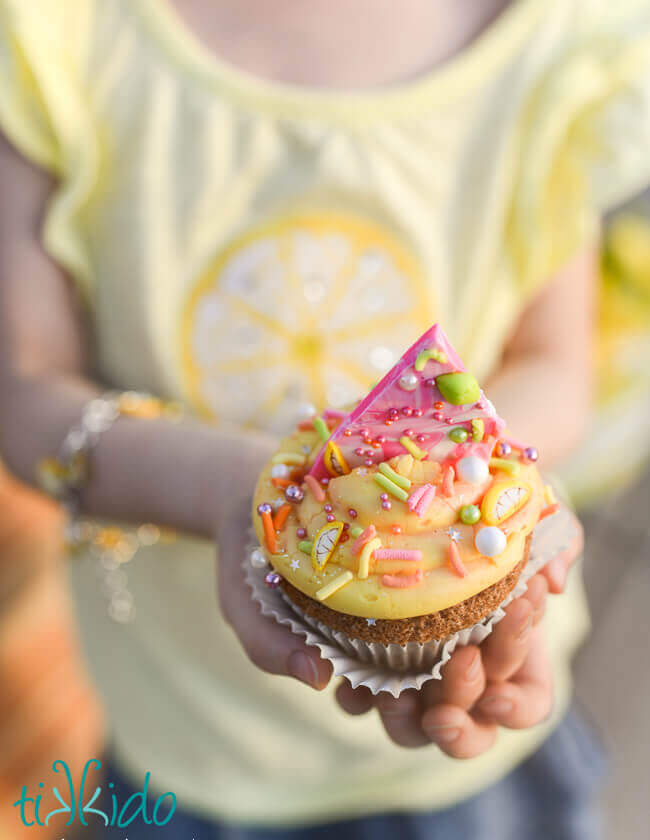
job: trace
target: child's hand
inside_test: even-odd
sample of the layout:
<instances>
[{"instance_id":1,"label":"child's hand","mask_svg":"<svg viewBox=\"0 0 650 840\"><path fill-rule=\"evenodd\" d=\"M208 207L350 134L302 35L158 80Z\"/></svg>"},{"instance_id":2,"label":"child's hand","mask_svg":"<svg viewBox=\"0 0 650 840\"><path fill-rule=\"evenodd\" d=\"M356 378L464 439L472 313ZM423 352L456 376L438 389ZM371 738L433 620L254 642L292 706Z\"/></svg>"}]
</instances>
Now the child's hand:
<instances>
[{"instance_id":1,"label":"child's hand","mask_svg":"<svg viewBox=\"0 0 650 840\"><path fill-rule=\"evenodd\" d=\"M400 746L415 747L436 743L448 755L458 758L470 758L485 752L494 743L499 725L514 729L529 727L541 722L550 714L553 703L552 672L545 648L542 627L536 627L543 616L547 592L562 592L569 566L582 550L582 530L578 528L576 539L569 549L551 561L541 572L530 579L527 591L506 608L506 616L480 646L468 646L457 649L443 670L443 680L427 682L421 691L409 690L396 699L387 693L374 698L367 689L353 689L345 679L337 689L337 701L349 714L362 714L377 707L388 736Z\"/></svg>"}]
</instances>

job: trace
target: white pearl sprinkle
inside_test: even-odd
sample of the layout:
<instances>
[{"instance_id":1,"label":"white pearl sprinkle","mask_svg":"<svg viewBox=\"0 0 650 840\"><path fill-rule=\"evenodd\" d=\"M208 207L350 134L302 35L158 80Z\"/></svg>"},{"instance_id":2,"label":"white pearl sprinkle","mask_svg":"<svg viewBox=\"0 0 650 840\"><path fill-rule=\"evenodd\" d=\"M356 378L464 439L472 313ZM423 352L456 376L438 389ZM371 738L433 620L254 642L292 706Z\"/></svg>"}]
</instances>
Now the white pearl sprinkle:
<instances>
[{"instance_id":1,"label":"white pearl sprinkle","mask_svg":"<svg viewBox=\"0 0 650 840\"><path fill-rule=\"evenodd\" d=\"M411 391L415 390L418 386L419 382L419 378L416 373L411 371L402 375L399 380L399 385L402 389L407 391Z\"/></svg>"},{"instance_id":2,"label":"white pearl sprinkle","mask_svg":"<svg viewBox=\"0 0 650 840\"><path fill-rule=\"evenodd\" d=\"M276 464L271 467L270 474L271 478L288 478L290 471L288 465L284 464Z\"/></svg>"},{"instance_id":3,"label":"white pearl sprinkle","mask_svg":"<svg viewBox=\"0 0 650 840\"><path fill-rule=\"evenodd\" d=\"M489 471L488 464L481 458L475 455L469 455L459 460L456 465L456 470L459 477L463 480L473 484L481 483L489 478Z\"/></svg>"},{"instance_id":4,"label":"white pearl sprinkle","mask_svg":"<svg viewBox=\"0 0 650 840\"><path fill-rule=\"evenodd\" d=\"M264 568L267 564L266 559L262 550L258 548L252 551L250 557L250 562L253 568L259 569Z\"/></svg>"},{"instance_id":5,"label":"white pearl sprinkle","mask_svg":"<svg viewBox=\"0 0 650 840\"><path fill-rule=\"evenodd\" d=\"M500 555L505 549L507 544L507 540L503 531L495 526L488 526L479 530L475 538L475 545L478 551L483 555L491 558Z\"/></svg>"}]
</instances>

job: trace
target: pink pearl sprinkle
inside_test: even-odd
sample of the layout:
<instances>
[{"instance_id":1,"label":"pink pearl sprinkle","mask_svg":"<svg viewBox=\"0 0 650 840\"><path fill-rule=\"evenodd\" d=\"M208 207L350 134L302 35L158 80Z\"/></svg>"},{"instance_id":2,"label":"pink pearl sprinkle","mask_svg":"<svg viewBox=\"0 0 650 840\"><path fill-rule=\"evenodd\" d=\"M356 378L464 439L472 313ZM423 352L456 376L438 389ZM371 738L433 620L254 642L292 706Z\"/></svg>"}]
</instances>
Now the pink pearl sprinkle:
<instances>
[{"instance_id":1,"label":"pink pearl sprinkle","mask_svg":"<svg viewBox=\"0 0 650 840\"><path fill-rule=\"evenodd\" d=\"M379 496L382 501L386 501L389 498L387 493L383 493Z\"/></svg>"},{"instance_id":2,"label":"pink pearl sprinkle","mask_svg":"<svg viewBox=\"0 0 650 840\"><path fill-rule=\"evenodd\" d=\"M333 509L331 504L325 504L324 507L324 511L327 513L331 513Z\"/></svg>"},{"instance_id":3,"label":"pink pearl sprinkle","mask_svg":"<svg viewBox=\"0 0 650 840\"><path fill-rule=\"evenodd\" d=\"M423 409L419 408L417 408L413 410L413 416L416 417L421 417L423 414Z\"/></svg>"},{"instance_id":4,"label":"pink pearl sprinkle","mask_svg":"<svg viewBox=\"0 0 650 840\"><path fill-rule=\"evenodd\" d=\"M427 435L423 434L418 434L416 438L417 442L421 443L423 442L427 439Z\"/></svg>"},{"instance_id":5,"label":"pink pearl sprinkle","mask_svg":"<svg viewBox=\"0 0 650 840\"><path fill-rule=\"evenodd\" d=\"M354 519L358 516L358 512L353 508L349 508L351 509L348 509L348 515L353 519Z\"/></svg>"},{"instance_id":6,"label":"pink pearl sprinkle","mask_svg":"<svg viewBox=\"0 0 650 840\"><path fill-rule=\"evenodd\" d=\"M306 529L303 527L301 527L297 529L296 533L298 538L302 539L306 537L307 533Z\"/></svg>"},{"instance_id":7,"label":"pink pearl sprinkle","mask_svg":"<svg viewBox=\"0 0 650 840\"><path fill-rule=\"evenodd\" d=\"M450 417L445 420L445 423L448 425L453 425L454 423L454 422L453 418Z\"/></svg>"},{"instance_id":8,"label":"pink pearl sprinkle","mask_svg":"<svg viewBox=\"0 0 650 840\"><path fill-rule=\"evenodd\" d=\"M443 416L442 412L438 411L434 411L432 415L434 419L438 421L442 421L443 420Z\"/></svg>"},{"instance_id":9,"label":"pink pearl sprinkle","mask_svg":"<svg viewBox=\"0 0 650 840\"><path fill-rule=\"evenodd\" d=\"M382 444L386 442L386 436L384 435L379 435L376 437L376 441L378 444Z\"/></svg>"},{"instance_id":10,"label":"pink pearl sprinkle","mask_svg":"<svg viewBox=\"0 0 650 840\"><path fill-rule=\"evenodd\" d=\"M384 502L383 500L381 505L384 510L389 510L392 508L392 504L389 500L385 500Z\"/></svg>"},{"instance_id":11,"label":"pink pearl sprinkle","mask_svg":"<svg viewBox=\"0 0 650 840\"><path fill-rule=\"evenodd\" d=\"M403 434L408 437L412 437L414 433L414 430L410 428L408 428L404 430Z\"/></svg>"},{"instance_id":12,"label":"pink pearl sprinkle","mask_svg":"<svg viewBox=\"0 0 650 840\"><path fill-rule=\"evenodd\" d=\"M364 450L362 447L358 447L354 450L354 454L360 457L364 455Z\"/></svg>"},{"instance_id":13,"label":"pink pearl sprinkle","mask_svg":"<svg viewBox=\"0 0 650 840\"><path fill-rule=\"evenodd\" d=\"M411 416L413 412L413 409L409 406L404 406L402 409L402 414L407 417Z\"/></svg>"},{"instance_id":14,"label":"pink pearl sprinkle","mask_svg":"<svg viewBox=\"0 0 650 840\"><path fill-rule=\"evenodd\" d=\"M333 522L335 519L335 517L333 513L328 513L326 517L327 522Z\"/></svg>"},{"instance_id":15,"label":"pink pearl sprinkle","mask_svg":"<svg viewBox=\"0 0 650 840\"><path fill-rule=\"evenodd\" d=\"M373 466L373 461L371 458L367 458L364 462L364 464L368 467Z\"/></svg>"},{"instance_id":16,"label":"pink pearl sprinkle","mask_svg":"<svg viewBox=\"0 0 650 840\"><path fill-rule=\"evenodd\" d=\"M367 428L363 428L359 430L359 436L363 438L368 437L369 433L369 431Z\"/></svg>"}]
</instances>

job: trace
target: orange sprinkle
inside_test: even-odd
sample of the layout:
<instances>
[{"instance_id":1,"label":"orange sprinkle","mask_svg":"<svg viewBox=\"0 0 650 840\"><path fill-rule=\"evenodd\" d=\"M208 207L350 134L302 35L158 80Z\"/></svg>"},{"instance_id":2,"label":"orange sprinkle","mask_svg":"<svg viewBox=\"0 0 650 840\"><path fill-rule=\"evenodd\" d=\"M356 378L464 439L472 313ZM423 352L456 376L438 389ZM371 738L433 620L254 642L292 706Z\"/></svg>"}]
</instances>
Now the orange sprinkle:
<instances>
[{"instance_id":1,"label":"orange sprinkle","mask_svg":"<svg viewBox=\"0 0 650 840\"><path fill-rule=\"evenodd\" d=\"M382 584L387 587L394 588L410 588L419 584L423 579L423 574L422 570L417 570L416 572L410 575L398 575L384 574L381 579Z\"/></svg>"},{"instance_id":2,"label":"orange sprinkle","mask_svg":"<svg viewBox=\"0 0 650 840\"><path fill-rule=\"evenodd\" d=\"M281 530L286 522L291 508L291 504L283 504L277 511L273 520L273 525L275 530Z\"/></svg>"},{"instance_id":3,"label":"orange sprinkle","mask_svg":"<svg viewBox=\"0 0 650 840\"><path fill-rule=\"evenodd\" d=\"M306 475L304 480L307 487L317 502L323 502L325 499L325 493L323 488L316 478L311 475Z\"/></svg>"},{"instance_id":4,"label":"orange sprinkle","mask_svg":"<svg viewBox=\"0 0 650 840\"><path fill-rule=\"evenodd\" d=\"M271 514L267 512L260 514L262 521L265 537L266 544L269 551L273 554L278 553L278 547L274 524Z\"/></svg>"},{"instance_id":5,"label":"orange sprinkle","mask_svg":"<svg viewBox=\"0 0 650 840\"><path fill-rule=\"evenodd\" d=\"M282 478L276 478L271 478L271 482L275 487L282 488L286 488L292 483L290 479Z\"/></svg>"},{"instance_id":6,"label":"orange sprinkle","mask_svg":"<svg viewBox=\"0 0 650 840\"><path fill-rule=\"evenodd\" d=\"M460 557L460 554L456 542L450 539L447 552L449 563L453 571L461 578L465 577L468 573Z\"/></svg>"},{"instance_id":7,"label":"orange sprinkle","mask_svg":"<svg viewBox=\"0 0 650 840\"><path fill-rule=\"evenodd\" d=\"M442 483L442 487L444 495L448 497L452 496L454 491L453 484L454 486L454 468L451 466L447 466L443 474Z\"/></svg>"},{"instance_id":8,"label":"orange sprinkle","mask_svg":"<svg viewBox=\"0 0 650 840\"><path fill-rule=\"evenodd\" d=\"M539 518L540 521L545 518L552 515L558 511L560 507L559 503L556 502L544 508L541 512Z\"/></svg>"},{"instance_id":9,"label":"orange sprinkle","mask_svg":"<svg viewBox=\"0 0 650 840\"><path fill-rule=\"evenodd\" d=\"M355 556L360 553L364 545L376 536L376 529L373 523L371 524L358 536L350 549Z\"/></svg>"}]
</instances>

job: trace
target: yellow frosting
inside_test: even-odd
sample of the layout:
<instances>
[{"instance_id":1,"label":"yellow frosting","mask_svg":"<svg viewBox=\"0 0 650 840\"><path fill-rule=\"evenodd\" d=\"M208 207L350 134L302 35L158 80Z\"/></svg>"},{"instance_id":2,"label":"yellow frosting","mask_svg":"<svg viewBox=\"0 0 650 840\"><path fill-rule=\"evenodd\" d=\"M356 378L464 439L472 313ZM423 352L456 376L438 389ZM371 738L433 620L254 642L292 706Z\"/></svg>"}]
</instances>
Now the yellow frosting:
<instances>
[{"instance_id":1,"label":"yellow frosting","mask_svg":"<svg viewBox=\"0 0 650 840\"><path fill-rule=\"evenodd\" d=\"M534 465L521 463L515 479L530 490L530 496L524 505L498 524L508 538L505 550L495 560L482 556L474 546L475 531L487 524L482 520L475 526L463 524L459 518L459 508L498 497L501 486L507 491L513 484L513 476L502 470L492 469L489 478L481 485L455 480L452 497L445 497L440 489L441 467L436 462L418 461L408 454L390 460L391 467L412 482L412 489L426 483L438 486L436 495L425 515L420 518L403 502L391 497L391 510L382 509L380 495L383 491L375 481L376 467L361 467L330 481L324 502L318 502L306 486L304 500L294 506L277 538L282 553L272 555L265 550L270 563L287 581L312 599L346 570L352 572L352 578L323 601L330 608L351 615L380 619L406 618L436 612L459 603L502 579L522 559L526 538L537 522L544 504L544 485ZM314 570L311 557L297 546L301 540L311 540L328 523L324 504L330 504L336 521L363 528L374 524L382 548L420 550L423 558L417 564L393 559L371 560L367 579L358 577L360 557L352 553L353 538L338 544L326 566L320 571ZM253 519L260 543L265 549L263 528L256 507L261 503L279 504L285 498L282 488L275 487L271 480L271 466L282 459L273 458L261 473L254 496ZM315 431L295 431L281 443L278 452L306 456L308 464L313 462L323 443ZM423 581L409 588L392 588L381 582L384 574L405 574L409 565L423 570ZM447 559L450 534L455 536L461 560L468 574L462 578L450 568ZM296 530L306 528L307 536L299 537ZM351 507L358 513L354 519L348 512ZM394 533L393 526L399 526L401 533Z\"/></svg>"}]
</instances>

